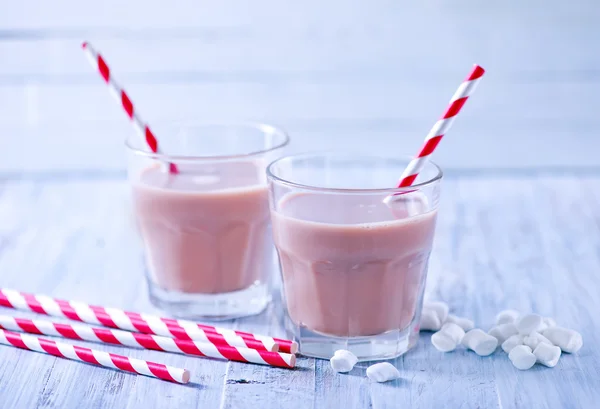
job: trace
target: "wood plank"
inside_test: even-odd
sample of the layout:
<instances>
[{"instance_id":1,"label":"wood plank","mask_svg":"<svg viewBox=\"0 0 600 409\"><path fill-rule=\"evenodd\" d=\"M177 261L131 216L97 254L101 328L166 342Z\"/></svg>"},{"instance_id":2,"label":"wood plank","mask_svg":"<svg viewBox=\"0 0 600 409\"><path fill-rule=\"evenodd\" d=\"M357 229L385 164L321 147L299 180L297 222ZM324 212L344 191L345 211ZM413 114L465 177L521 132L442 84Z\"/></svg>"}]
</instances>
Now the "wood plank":
<instances>
[{"instance_id":1,"label":"wood plank","mask_svg":"<svg viewBox=\"0 0 600 409\"><path fill-rule=\"evenodd\" d=\"M517 173L521 170L527 173L539 168L552 168L557 175L578 168L597 170L599 164L596 152L599 148L600 142L595 136L594 126L581 124L581 130L572 122L561 124L546 124L542 121L532 124L485 123L475 118L461 118L436 152L433 159L449 175L483 172L488 174L496 170ZM38 124L31 127L0 125L0 133L3 137L0 177L31 177L39 179L51 179L57 176L75 178L101 178L109 172L120 178L125 174L128 159L124 141L134 133L130 125L120 112L115 112L115 121L76 121L71 123ZM286 154L320 150L340 150L375 153L389 152L389 154L407 156L414 155L431 125L429 120L379 119L349 119L324 118L311 120L291 119L281 123L292 139ZM168 129L167 122L156 122L157 130ZM170 132L156 133L167 142ZM265 122L272 123L270 118L264 117Z\"/></svg>"},{"instance_id":2,"label":"wood plank","mask_svg":"<svg viewBox=\"0 0 600 409\"><path fill-rule=\"evenodd\" d=\"M216 3L180 0L177 7L164 7L164 3L159 0L123 3L116 0L107 0L101 4L68 0L57 0L52 5L34 0L25 0L4 8L0 20L0 24L6 30L53 30L58 34L68 34L74 31L109 31L118 29L142 32L148 29L164 29L208 27L254 26L261 27L265 30L281 28L288 30L326 31L342 26L358 31L370 22L378 22L387 27L414 27L422 31L417 34L430 32L440 39L444 33L460 32L495 37L512 34L490 30L490 24L510 27L517 30L535 24L548 27L558 23L573 25L587 23L592 27L600 12L593 1L579 0L576 7L562 2L536 0L525 3L514 0L488 5L484 5L475 0L462 0L451 4L438 0L422 3L377 0L366 4L361 2L345 3L334 1L325 4L316 0L301 2L282 2L267 0L250 4L239 0L228 0ZM464 20L462 25L453 24L459 19ZM286 34L283 30L277 34Z\"/></svg>"},{"instance_id":3,"label":"wood plank","mask_svg":"<svg viewBox=\"0 0 600 409\"><path fill-rule=\"evenodd\" d=\"M244 77L266 73L275 78L282 74L319 79L325 76L386 81L394 81L398 78L430 79L443 75L463 77L466 65L476 61L496 73L496 78L540 81L561 79L598 77L600 57L587 51L599 30L590 17L595 14L580 14L570 21L563 18L560 22L562 29L556 30L557 21L553 18L533 20L518 14L519 6L508 5L513 12L510 18L453 10L453 20L432 10L413 13L410 8L383 10L384 15L368 14L361 17L361 25L340 16L325 22L310 22L316 16L309 14L290 26L290 21L270 21L267 25L259 20L237 25L215 25L206 20L188 27L131 29L127 26L102 30L79 27L76 31L56 32L44 28L22 33L18 30L0 32L0 56L5 56L0 71L0 83L28 81L69 83L87 81L89 68L81 53L81 40L89 40L100 50L115 71L129 83L144 80L163 81L168 74L175 78L211 78ZM493 34L487 27L496 28Z\"/></svg>"},{"instance_id":4,"label":"wood plank","mask_svg":"<svg viewBox=\"0 0 600 409\"><path fill-rule=\"evenodd\" d=\"M276 84L267 75L262 80L236 83L235 81L199 83L134 84L127 88L141 114L155 122L168 120L205 121L261 119L279 122L338 119L342 120L398 120L430 126L444 108L463 77L445 75L435 81L399 79L393 82L368 82L334 81L324 83L306 82ZM600 81L582 83L569 81L553 86L548 83L523 83L496 81L492 78L483 80L480 88L459 118L466 124L474 120L493 125L515 126L522 125L539 126L541 132L551 127L565 128L570 124L578 131L594 124L594 104L599 102ZM28 126L84 121L121 120L123 114L96 73L90 70L92 83L85 85L26 85L0 86L1 124Z\"/></svg>"},{"instance_id":5,"label":"wood plank","mask_svg":"<svg viewBox=\"0 0 600 409\"><path fill-rule=\"evenodd\" d=\"M435 88L422 83L356 84L335 83L274 85L254 83L234 84L162 84L133 86L130 92L144 116L152 123L157 134L168 143L168 136L174 128L168 126L169 121L261 121L282 126L290 132L295 152L344 147L350 150L363 150L367 139L374 152L393 151L412 156L456 87L455 78L446 77ZM540 166L598 166L598 161L594 153L599 143L595 135L595 107L600 105L600 83L571 83L554 86L544 83L521 84L496 82L491 78L480 89L456 122L449 139L440 146L435 158L445 167L474 168L528 168ZM97 84L82 86L37 85L0 87L0 126L6 158L0 165L1 170L125 169L122 141L132 133L126 119L98 78Z\"/></svg>"}]
</instances>

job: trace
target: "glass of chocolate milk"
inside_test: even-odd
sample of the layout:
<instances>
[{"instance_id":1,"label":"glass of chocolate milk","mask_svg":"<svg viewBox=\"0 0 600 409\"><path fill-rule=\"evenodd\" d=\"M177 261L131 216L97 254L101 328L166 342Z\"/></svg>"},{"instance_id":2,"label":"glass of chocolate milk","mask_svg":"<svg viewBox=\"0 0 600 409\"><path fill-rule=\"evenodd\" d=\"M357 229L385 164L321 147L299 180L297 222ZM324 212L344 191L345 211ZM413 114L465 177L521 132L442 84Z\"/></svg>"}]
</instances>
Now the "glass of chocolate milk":
<instances>
[{"instance_id":1,"label":"glass of chocolate milk","mask_svg":"<svg viewBox=\"0 0 600 409\"><path fill-rule=\"evenodd\" d=\"M329 359L337 349L349 349L361 360L389 359L403 354L417 343L419 332L419 323L428 263L435 231L440 184L442 173L438 166L429 161L411 188L392 189L410 159L337 153L316 153L281 158L268 166L269 194L274 242L278 253L282 279L282 296L286 310L286 330L300 343L300 351L303 355ZM392 194L393 201L385 201Z\"/></svg>"},{"instance_id":2,"label":"glass of chocolate milk","mask_svg":"<svg viewBox=\"0 0 600 409\"><path fill-rule=\"evenodd\" d=\"M159 139L161 154L149 153L142 138L133 135L127 142L129 157L129 179L132 187L134 212L145 252L146 275L150 299L154 305L177 317L203 319L228 319L260 313L271 300L271 277L274 255L269 215L266 166L280 155L289 140L284 132L272 126L259 124L221 125L204 124L165 127L154 130ZM169 172L169 164L176 164L178 173Z\"/></svg>"}]
</instances>

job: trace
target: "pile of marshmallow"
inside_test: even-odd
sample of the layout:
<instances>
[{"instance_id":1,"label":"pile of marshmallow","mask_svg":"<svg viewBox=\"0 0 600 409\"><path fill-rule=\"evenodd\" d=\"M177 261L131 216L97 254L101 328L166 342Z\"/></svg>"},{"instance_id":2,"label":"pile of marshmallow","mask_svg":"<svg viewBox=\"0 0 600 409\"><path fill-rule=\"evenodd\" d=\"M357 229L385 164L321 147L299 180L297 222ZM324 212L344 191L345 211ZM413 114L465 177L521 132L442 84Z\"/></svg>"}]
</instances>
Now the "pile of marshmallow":
<instances>
[{"instance_id":1,"label":"pile of marshmallow","mask_svg":"<svg viewBox=\"0 0 600 409\"><path fill-rule=\"evenodd\" d=\"M558 363L562 352L575 353L583 346L582 336L577 332L570 329L559 327L553 319L534 314L521 315L517 310L506 310L499 313L496 317L496 325L486 333L482 330L474 328L473 321L450 314L448 305L441 302L424 303L422 312L420 330L425 331L437 331L431 336L431 341L435 348L443 352L449 352L454 350L461 344L481 356L487 356L491 354L501 345L502 350L508 354L510 360L517 369L526 370L534 366L536 362L549 367L553 367Z\"/></svg>"},{"instance_id":2,"label":"pile of marshmallow","mask_svg":"<svg viewBox=\"0 0 600 409\"><path fill-rule=\"evenodd\" d=\"M440 302L430 302L423 305L420 326L420 331L436 331L431 337L431 341L435 348L443 352L452 352L461 344L481 356L491 355L501 345L502 350L508 354L510 360L517 369L526 370L538 363L552 368L558 363L562 352L575 353L583 346L582 336L577 332L570 329L559 327L553 319L534 314L521 315L517 310L505 310L496 315L496 325L487 332L476 328L472 320L451 315L447 304ZM379 382L386 382L400 377L399 371L390 363L384 362L367 367L366 374L369 379ZM351 371L358 361L357 357L351 352L346 350L337 350L329 361L333 370L343 373Z\"/></svg>"}]
</instances>

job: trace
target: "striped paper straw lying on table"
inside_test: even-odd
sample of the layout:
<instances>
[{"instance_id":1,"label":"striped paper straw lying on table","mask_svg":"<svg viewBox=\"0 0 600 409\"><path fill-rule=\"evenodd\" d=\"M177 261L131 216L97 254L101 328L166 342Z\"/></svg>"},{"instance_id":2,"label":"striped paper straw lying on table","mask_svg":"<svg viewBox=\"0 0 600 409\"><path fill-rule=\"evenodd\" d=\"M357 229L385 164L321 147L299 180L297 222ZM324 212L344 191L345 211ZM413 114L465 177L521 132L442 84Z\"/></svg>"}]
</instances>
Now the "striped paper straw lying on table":
<instances>
[{"instance_id":1,"label":"striped paper straw lying on table","mask_svg":"<svg viewBox=\"0 0 600 409\"><path fill-rule=\"evenodd\" d=\"M22 334L18 334L13 332L0 329L0 344L38 352L72 360L101 366L169 381L184 384L189 382L190 374L188 370L119 355L78 346L57 342L43 338Z\"/></svg>"},{"instance_id":2,"label":"striped paper straw lying on table","mask_svg":"<svg viewBox=\"0 0 600 409\"><path fill-rule=\"evenodd\" d=\"M205 357L267 365L292 369L295 365L296 357L291 354L264 351L260 353L252 349L222 346L218 348L213 344L194 341L169 338L160 336L136 333L118 330L92 327L80 324L73 325L50 321L29 319L0 315L0 328L13 331L25 332L33 334L56 336L73 339L126 346Z\"/></svg>"},{"instance_id":3,"label":"striped paper straw lying on table","mask_svg":"<svg viewBox=\"0 0 600 409\"><path fill-rule=\"evenodd\" d=\"M0 288L0 306L39 313L46 315L66 318L82 322L130 331L188 340L210 342L217 346L243 347L257 350L260 354L264 351L272 352L278 348L280 352L296 354L298 347L297 342L272 337L210 326L189 321L158 317L152 315L129 312L118 309L90 305L79 302L56 299L47 296L24 293L9 289Z\"/></svg>"}]
</instances>

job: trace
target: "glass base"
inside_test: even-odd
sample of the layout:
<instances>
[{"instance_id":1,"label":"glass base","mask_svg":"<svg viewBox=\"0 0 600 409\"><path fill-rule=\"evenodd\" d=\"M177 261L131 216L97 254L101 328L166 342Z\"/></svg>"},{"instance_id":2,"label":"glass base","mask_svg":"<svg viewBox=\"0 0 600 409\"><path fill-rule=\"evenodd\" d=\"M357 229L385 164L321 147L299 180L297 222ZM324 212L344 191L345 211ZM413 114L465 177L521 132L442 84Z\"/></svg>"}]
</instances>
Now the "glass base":
<instances>
[{"instance_id":1,"label":"glass base","mask_svg":"<svg viewBox=\"0 0 600 409\"><path fill-rule=\"evenodd\" d=\"M393 330L377 335L361 337L337 337L312 331L304 327L300 327L292 324L287 320L286 328L288 335L299 343L299 353L305 356L324 359L330 359L338 349L348 350L357 356L359 361L371 361L393 359L405 353L417 344L419 336L418 328L414 323L404 330Z\"/></svg>"},{"instance_id":2,"label":"glass base","mask_svg":"<svg viewBox=\"0 0 600 409\"><path fill-rule=\"evenodd\" d=\"M269 286L265 283L257 283L243 290L233 292L217 294L195 294L164 290L148 279L147 282L150 301L156 307L177 318L196 320L209 320L220 321L259 314L267 307L271 300L271 295L269 291Z\"/></svg>"}]
</instances>

